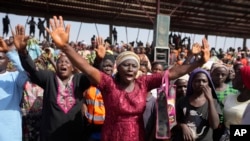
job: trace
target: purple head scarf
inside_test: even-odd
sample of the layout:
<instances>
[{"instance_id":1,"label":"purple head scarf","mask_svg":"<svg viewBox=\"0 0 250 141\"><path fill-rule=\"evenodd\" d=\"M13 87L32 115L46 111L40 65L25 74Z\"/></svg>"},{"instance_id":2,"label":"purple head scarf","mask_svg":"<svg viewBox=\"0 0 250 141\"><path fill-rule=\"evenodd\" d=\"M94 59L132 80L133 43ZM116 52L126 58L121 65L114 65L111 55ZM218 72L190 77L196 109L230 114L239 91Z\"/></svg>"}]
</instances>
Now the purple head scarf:
<instances>
[{"instance_id":1,"label":"purple head scarf","mask_svg":"<svg viewBox=\"0 0 250 141\"><path fill-rule=\"evenodd\" d=\"M213 98L217 99L217 94L216 96L215 88L212 81L210 74L205 70L200 68L196 68L198 69L193 70L191 74L190 75L187 88L187 94L185 95L189 96L193 94L192 82L193 80L195 75L199 73L202 73L206 75L208 79L210 88L211 88L212 92Z\"/></svg>"}]
</instances>

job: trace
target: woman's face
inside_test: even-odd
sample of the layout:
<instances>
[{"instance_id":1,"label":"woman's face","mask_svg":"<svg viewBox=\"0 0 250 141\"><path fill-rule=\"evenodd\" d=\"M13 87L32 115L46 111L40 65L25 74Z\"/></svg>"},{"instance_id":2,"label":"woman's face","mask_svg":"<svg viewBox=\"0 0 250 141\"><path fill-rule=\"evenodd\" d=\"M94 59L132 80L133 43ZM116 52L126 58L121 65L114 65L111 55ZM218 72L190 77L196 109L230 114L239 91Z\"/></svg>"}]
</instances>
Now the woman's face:
<instances>
[{"instance_id":1,"label":"woman's face","mask_svg":"<svg viewBox=\"0 0 250 141\"><path fill-rule=\"evenodd\" d=\"M178 98L179 98L186 95L187 88L187 84L188 84L187 80L182 79L178 79L178 81L177 79L175 83L176 87L176 93Z\"/></svg>"},{"instance_id":2,"label":"woman's face","mask_svg":"<svg viewBox=\"0 0 250 141\"><path fill-rule=\"evenodd\" d=\"M57 72L58 76L62 79L66 79L70 77L72 75L73 69L72 62L71 64L70 60L64 55L62 56L58 59L56 66L57 66Z\"/></svg>"},{"instance_id":3,"label":"woman's face","mask_svg":"<svg viewBox=\"0 0 250 141\"><path fill-rule=\"evenodd\" d=\"M141 47L140 52L143 54L147 53L146 52L145 48L143 47Z\"/></svg>"},{"instance_id":4,"label":"woman's face","mask_svg":"<svg viewBox=\"0 0 250 141\"><path fill-rule=\"evenodd\" d=\"M238 65L236 66L234 72L235 70L235 77L232 81L233 88L237 89L238 90L242 89L243 88L243 84L241 76L240 69L241 67L242 69L243 65Z\"/></svg>"},{"instance_id":5,"label":"woman's face","mask_svg":"<svg viewBox=\"0 0 250 141\"><path fill-rule=\"evenodd\" d=\"M202 93L202 87L209 85L209 82L207 77L206 74L199 72L201 73L197 73L194 77L192 83L192 87L195 92Z\"/></svg>"},{"instance_id":6,"label":"woman's face","mask_svg":"<svg viewBox=\"0 0 250 141\"><path fill-rule=\"evenodd\" d=\"M218 67L220 68L216 68L211 74L212 80L215 85L219 85L223 83L224 83L227 78L229 74L229 71L222 67Z\"/></svg>"},{"instance_id":7,"label":"woman's face","mask_svg":"<svg viewBox=\"0 0 250 141\"><path fill-rule=\"evenodd\" d=\"M148 74L147 73L147 67L143 65L141 65L140 68L140 70L143 74L144 75Z\"/></svg>"},{"instance_id":8,"label":"woman's face","mask_svg":"<svg viewBox=\"0 0 250 141\"><path fill-rule=\"evenodd\" d=\"M112 75L113 73L114 68L114 64L111 60L107 59L103 61L101 66L101 70L105 73L109 75Z\"/></svg>"},{"instance_id":9,"label":"woman's face","mask_svg":"<svg viewBox=\"0 0 250 141\"><path fill-rule=\"evenodd\" d=\"M235 77L235 72L233 68L230 68L229 71L229 76L228 76L230 80L233 80Z\"/></svg>"},{"instance_id":10,"label":"woman's face","mask_svg":"<svg viewBox=\"0 0 250 141\"><path fill-rule=\"evenodd\" d=\"M140 53L140 48L138 47L134 49L134 50L136 54L140 54L141 52Z\"/></svg>"},{"instance_id":11,"label":"woman's face","mask_svg":"<svg viewBox=\"0 0 250 141\"><path fill-rule=\"evenodd\" d=\"M160 64L156 64L158 65L154 65L152 68L152 73L158 73L163 72L163 66Z\"/></svg>"},{"instance_id":12,"label":"woman's face","mask_svg":"<svg viewBox=\"0 0 250 141\"><path fill-rule=\"evenodd\" d=\"M117 69L118 69L120 80L121 81L124 83L128 84L129 83L133 82L136 76L139 69L138 68L138 64L135 60L131 59L129 59L125 61L120 64Z\"/></svg>"}]
</instances>

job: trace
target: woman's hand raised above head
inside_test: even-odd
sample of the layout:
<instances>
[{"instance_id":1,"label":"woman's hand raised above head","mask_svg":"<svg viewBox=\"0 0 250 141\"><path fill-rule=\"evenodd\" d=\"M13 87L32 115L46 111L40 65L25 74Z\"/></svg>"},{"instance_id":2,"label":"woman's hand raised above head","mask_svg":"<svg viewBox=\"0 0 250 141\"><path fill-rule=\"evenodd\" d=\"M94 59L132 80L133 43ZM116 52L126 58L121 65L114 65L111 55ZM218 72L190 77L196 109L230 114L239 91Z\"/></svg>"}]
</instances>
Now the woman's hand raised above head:
<instances>
[{"instance_id":1,"label":"woman's hand raised above head","mask_svg":"<svg viewBox=\"0 0 250 141\"><path fill-rule=\"evenodd\" d=\"M3 38L0 37L0 52L4 52L5 53L9 51L9 49L6 43Z\"/></svg>"},{"instance_id":2,"label":"woman's hand raised above head","mask_svg":"<svg viewBox=\"0 0 250 141\"><path fill-rule=\"evenodd\" d=\"M95 48L96 53L98 57L98 58L103 59L106 53L106 48L104 46L104 42L102 37L98 37L96 38L97 48Z\"/></svg>"},{"instance_id":3,"label":"woman's hand raised above head","mask_svg":"<svg viewBox=\"0 0 250 141\"><path fill-rule=\"evenodd\" d=\"M192 46L192 54L195 55L199 54L201 51L201 45L198 43L194 43Z\"/></svg>"},{"instance_id":4,"label":"woman's hand raised above head","mask_svg":"<svg viewBox=\"0 0 250 141\"><path fill-rule=\"evenodd\" d=\"M63 16L59 16L59 20L56 16L53 16L53 19L50 20L50 24L51 30L50 29L46 27L46 31L49 33L57 47L61 48L61 49L67 45L69 40L70 24L66 25L66 29L64 26Z\"/></svg>"},{"instance_id":5,"label":"woman's hand raised above head","mask_svg":"<svg viewBox=\"0 0 250 141\"><path fill-rule=\"evenodd\" d=\"M203 63L206 63L210 58L210 47L206 38L203 38L202 41L201 54L202 52L202 58L201 58Z\"/></svg>"},{"instance_id":6,"label":"woman's hand raised above head","mask_svg":"<svg viewBox=\"0 0 250 141\"><path fill-rule=\"evenodd\" d=\"M29 38L30 37L25 35L25 30L24 26L18 24L15 28L15 33L13 30L12 33L14 40L14 44L16 48L19 52L24 51L26 50L27 42Z\"/></svg>"}]
</instances>

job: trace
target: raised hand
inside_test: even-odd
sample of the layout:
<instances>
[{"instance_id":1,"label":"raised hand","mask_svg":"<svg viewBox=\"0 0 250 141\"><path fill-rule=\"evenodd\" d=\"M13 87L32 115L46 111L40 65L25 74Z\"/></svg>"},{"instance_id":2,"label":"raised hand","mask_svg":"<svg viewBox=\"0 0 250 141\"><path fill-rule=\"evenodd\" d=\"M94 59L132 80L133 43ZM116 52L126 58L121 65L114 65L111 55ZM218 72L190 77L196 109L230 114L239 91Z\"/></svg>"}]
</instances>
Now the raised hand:
<instances>
[{"instance_id":1,"label":"raised hand","mask_svg":"<svg viewBox=\"0 0 250 141\"><path fill-rule=\"evenodd\" d=\"M202 60L205 64L210 58L210 48L207 40L205 39L207 38L203 38L202 41L202 45L201 49L202 55Z\"/></svg>"},{"instance_id":2,"label":"raised hand","mask_svg":"<svg viewBox=\"0 0 250 141\"><path fill-rule=\"evenodd\" d=\"M98 37L96 38L97 48L95 48L96 53L98 57L98 58L103 59L106 53L106 48L104 46L104 42L102 37Z\"/></svg>"},{"instance_id":3,"label":"raised hand","mask_svg":"<svg viewBox=\"0 0 250 141\"><path fill-rule=\"evenodd\" d=\"M194 43L192 46L192 54L196 55L200 53L201 51L201 45L198 43Z\"/></svg>"},{"instance_id":4,"label":"raised hand","mask_svg":"<svg viewBox=\"0 0 250 141\"><path fill-rule=\"evenodd\" d=\"M61 17L60 15L58 20L56 16L53 16L53 20L50 20L50 24L51 30L46 27L46 31L49 33L53 40L56 46L62 49L66 45L68 44L69 39L70 25L67 25L65 29L64 24L64 22L62 16Z\"/></svg>"},{"instance_id":5,"label":"raised hand","mask_svg":"<svg viewBox=\"0 0 250 141\"><path fill-rule=\"evenodd\" d=\"M25 36L25 30L24 26L18 24L15 28L15 32L13 31L12 30L12 34L14 38L14 44L16 48L18 51L22 51L26 49L28 38L29 40L29 36Z\"/></svg>"},{"instance_id":6,"label":"raised hand","mask_svg":"<svg viewBox=\"0 0 250 141\"><path fill-rule=\"evenodd\" d=\"M6 43L3 38L0 38L0 52L5 52L5 53L9 51L9 49Z\"/></svg>"}]
</instances>

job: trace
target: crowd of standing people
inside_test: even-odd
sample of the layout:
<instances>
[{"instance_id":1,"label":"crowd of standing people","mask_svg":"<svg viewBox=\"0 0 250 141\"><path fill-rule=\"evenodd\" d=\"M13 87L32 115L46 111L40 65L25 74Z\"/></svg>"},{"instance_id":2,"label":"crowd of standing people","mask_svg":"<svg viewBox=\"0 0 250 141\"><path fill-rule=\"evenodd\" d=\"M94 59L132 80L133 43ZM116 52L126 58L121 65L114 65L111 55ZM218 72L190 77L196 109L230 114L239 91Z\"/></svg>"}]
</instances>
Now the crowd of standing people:
<instances>
[{"instance_id":1,"label":"crowd of standing people","mask_svg":"<svg viewBox=\"0 0 250 141\"><path fill-rule=\"evenodd\" d=\"M196 43L192 45L183 45L174 40L170 45L170 65L152 61L153 47L148 44L139 43L136 47L129 43L118 46L112 43L109 38L104 39L94 35L91 39L91 45L87 45L84 41L76 42L69 42L70 25L64 25L63 18L54 16L50 23L50 28L45 28L53 41L39 43L35 38L25 34L25 26L17 25L10 39L0 38L0 122L0 140L7 141L69 141L73 140L80 141L152 141L157 140L155 135L156 129L156 107L158 97L157 90L161 86L163 77L167 77L170 83L175 85L176 91L175 107L176 111L176 124L171 130L171 141L191 140L210 141L228 141L230 136L230 124L249 124L250 82L250 64L248 59L250 53L247 47L236 49L230 48L225 52L209 47L208 41L204 38L201 43ZM35 34L32 30L29 34Z\"/></svg>"}]
</instances>

